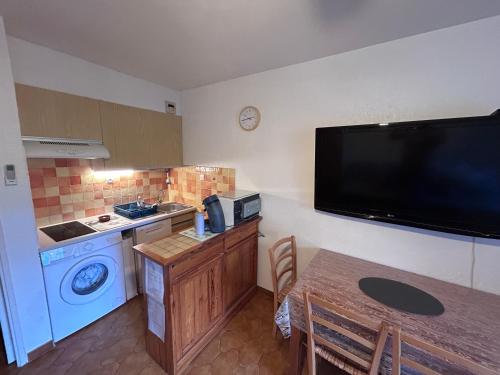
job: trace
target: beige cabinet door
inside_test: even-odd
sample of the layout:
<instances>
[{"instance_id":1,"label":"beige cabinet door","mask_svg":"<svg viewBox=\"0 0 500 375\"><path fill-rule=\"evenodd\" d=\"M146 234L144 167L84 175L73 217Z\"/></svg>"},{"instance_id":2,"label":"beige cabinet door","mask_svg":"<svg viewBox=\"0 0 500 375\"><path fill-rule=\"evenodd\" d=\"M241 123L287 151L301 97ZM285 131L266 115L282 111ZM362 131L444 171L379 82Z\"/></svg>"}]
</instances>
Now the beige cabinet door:
<instances>
[{"instance_id":1,"label":"beige cabinet door","mask_svg":"<svg viewBox=\"0 0 500 375\"><path fill-rule=\"evenodd\" d=\"M106 169L121 169L125 168L140 169L149 167L150 149L141 116L143 110L137 108L101 101L99 105L103 138L103 143L108 149L111 155L110 159L105 159L105 165Z\"/></svg>"},{"instance_id":2,"label":"beige cabinet door","mask_svg":"<svg viewBox=\"0 0 500 375\"><path fill-rule=\"evenodd\" d=\"M110 152L111 158L105 161L105 168L133 168L137 169L167 167L182 165L182 140L181 117L159 112L152 111L106 102L100 102L100 112L103 137L103 142Z\"/></svg>"},{"instance_id":3,"label":"beige cabinet door","mask_svg":"<svg viewBox=\"0 0 500 375\"><path fill-rule=\"evenodd\" d=\"M102 141L102 135L99 111L99 101L94 99L52 91L53 111L55 120L54 123L56 128L62 130L66 134L65 138L97 140Z\"/></svg>"},{"instance_id":4,"label":"beige cabinet door","mask_svg":"<svg viewBox=\"0 0 500 375\"><path fill-rule=\"evenodd\" d=\"M17 103L22 136L51 137L61 137L62 131L57 132L49 125L54 123L54 117L50 110L52 107L52 99L49 90L42 89L24 85L15 84Z\"/></svg>"},{"instance_id":5,"label":"beige cabinet door","mask_svg":"<svg viewBox=\"0 0 500 375\"><path fill-rule=\"evenodd\" d=\"M28 136L97 140L101 141L102 137L99 112L99 105L97 100L50 90L20 84L16 84L16 95L22 135Z\"/></svg>"},{"instance_id":6,"label":"beige cabinet door","mask_svg":"<svg viewBox=\"0 0 500 375\"><path fill-rule=\"evenodd\" d=\"M182 122L181 117L165 113L145 110L142 113L142 120L150 150L150 160L149 165L151 168L158 167L170 167L182 165Z\"/></svg>"}]
</instances>

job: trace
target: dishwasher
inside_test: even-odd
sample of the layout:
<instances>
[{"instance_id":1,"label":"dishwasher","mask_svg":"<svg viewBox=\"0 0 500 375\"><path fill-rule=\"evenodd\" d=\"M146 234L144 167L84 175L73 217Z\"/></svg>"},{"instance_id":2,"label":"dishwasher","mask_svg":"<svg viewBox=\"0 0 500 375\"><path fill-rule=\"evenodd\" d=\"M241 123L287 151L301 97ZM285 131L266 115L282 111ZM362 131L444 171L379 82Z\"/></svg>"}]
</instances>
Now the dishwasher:
<instances>
[{"instance_id":1,"label":"dishwasher","mask_svg":"<svg viewBox=\"0 0 500 375\"><path fill-rule=\"evenodd\" d=\"M137 245L143 243L156 241L169 235L172 233L172 223L170 218L162 220L156 222L138 227L133 230L133 245ZM136 254L134 254L135 273L136 281L136 288L139 294L143 293L144 280L143 269L143 257Z\"/></svg>"}]
</instances>

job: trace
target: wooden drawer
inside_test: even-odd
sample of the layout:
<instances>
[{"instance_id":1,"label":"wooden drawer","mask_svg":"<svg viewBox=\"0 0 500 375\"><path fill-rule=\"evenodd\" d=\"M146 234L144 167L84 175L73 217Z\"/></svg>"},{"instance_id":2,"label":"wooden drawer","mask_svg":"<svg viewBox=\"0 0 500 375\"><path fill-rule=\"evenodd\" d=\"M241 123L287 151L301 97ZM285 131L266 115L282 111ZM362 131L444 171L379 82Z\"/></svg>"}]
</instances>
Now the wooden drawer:
<instances>
[{"instance_id":1,"label":"wooden drawer","mask_svg":"<svg viewBox=\"0 0 500 375\"><path fill-rule=\"evenodd\" d=\"M190 212L181 215L175 216L174 215L171 219L172 227L172 231L175 232L194 226L194 212Z\"/></svg>"},{"instance_id":2,"label":"wooden drawer","mask_svg":"<svg viewBox=\"0 0 500 375\"><path fill-rule=\"evenodd\" d=\"M183 214L171 217L171 221L172 225L178 224L187 221L193 221L194 219L194 211L192 212L190 212Z\"/></svg>"},{"instance_id":3,"label":"wooden drawer","mask_svg":"<svg viewBox=\"0 0 500 375\"><path fill-rule=\"evenodd\" d=\"M246 238L256 234L257 232L257 228L258 222L254 222L232 229L226 236L226 248L229 248L233 246Z\"/></svg>"},{"instance_id":4,"label":"wooden drawer","mask_svg":"<svg viewBox=\"0 0 500 375\"><path fill-rule=\"evenodd\" d=\"M223 242L219 240L217 242L202 248L194 252L192 255L173 264L171 270L172 278L174 279L183 274L189 271L206 262L218 254L223 253L224 249L223 246Z\"/></svg>"},{"instance_id":5,"label":"wooden drawer","mask_svg":"<svg viewBox=\"0 0 500 375\"><path fill-rule=\"evenodd\" d=\"M144 225L135 229L135 240L136 244L156 241L167 236L171 234L171 219L165 219L149 224Z\"/></svg>"}]
</instances>

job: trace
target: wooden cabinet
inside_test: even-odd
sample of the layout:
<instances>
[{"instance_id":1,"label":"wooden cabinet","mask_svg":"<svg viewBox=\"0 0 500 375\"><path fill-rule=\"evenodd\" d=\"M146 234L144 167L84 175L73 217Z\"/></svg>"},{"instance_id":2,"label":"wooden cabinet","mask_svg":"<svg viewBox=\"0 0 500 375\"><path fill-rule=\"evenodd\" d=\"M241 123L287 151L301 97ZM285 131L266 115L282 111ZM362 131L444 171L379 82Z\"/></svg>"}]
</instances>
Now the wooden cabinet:
<instances>
[{"instance_id":1,"label":"wooden cabinet","mask_svg":"<svg viewBox=\"0 0 500 375\"><path fill-rule=\"evenodd\" d=\"M226 310L230 309L238 300L252 285L256 284L257 236L251 236L240 243L235 245L227 250L224 260L224 305Z\"/></svg>"},{"instance_id":2,"label":"wooden cabinet","mask_svg":"<svg viewBox=\"0 0 500 375\"><path fill-rule=\"evenodd\" d=\"M99 110L99 104L98 100L20 84L16 84L16 94L22 135L27 136L97 140L101 141L102 139Z\"/></svg>"},{"instance_id":3,"label":"wooden cabinet","mask_svg":"<svg viewBox=\"0 0 500 375\"><path fill-rule=\"evenodd\" d=\"M103 143L109 150L111 157L105 160L105 167L109 169L116 168L124 168L135 169L146 168L148 165L149 146L145 140L145 129L141 121L141 111L137 108L106 102L99 102L103 139Z\"/></svg>"},{"instance_id":4,"label":"wooden cabinet","mask_svg":"<svg viewBox=\"0 0 500 375\"><path fill-rule=\"evenodd\" d=\"M179 360L188 352L192 345L199 341L208 330L222 315L222 254L203 267L193 272L182 277L174 283L172 290L173 299L172 302L175 330L175 354L176 360Z\"/></svg>"},{"instance_id":5,"label":"wooden cabinet","mask_svg":"<svg viewBox=\"0 0 500 375\"><path fill-rule=\"evenodd\" d=\"M147 142L149 146L149 166L153 167L178 166L182 165L182 122L181 117L165 113L145 110L142 110L142 121L147 137Z\"/></svg>"},{"instance_id":6,"label":"wooden cabinet","mask_svg":"<svg viewBox=\"0 0 500 375\"><path fill-rule=\"evenodd\" d=\"M182 118L175 115L122 105L20 84L16 84L16 93L22 136L99 140L109 149L112 158L105 160L104 166L108 169L145 169L178 166L182 166Z\"/></svg>"},{"instance_id":7,"label":"wooden cabinet","mask_svg":"<svg viewBox=\"0 0 500 375\"><path fill-rule=\"evenodd\" d=\"M182 139L181 120L179 116L106 102L100 102L100 112L104 145L110 150L111 158L105 161L105 168L134 168L138 169L145 168L166 167L182 165Z\"/></svg>"},{"instance_id":8,"label":"wooden cabinet","mask_svg":"<svg viewBox=\"0 0 500 375\"><path fill-rule=\"evenodd\" d=\"M164 282L165 336L163 341L146 327L146 350L162 367L170 375L180 374L188 368L189 364L245 304L257 289L257 245L258 225L260 218L256 219L233 228L202 243L191 240L178 234L174 234L155 243L143 244L134 247L137 252L153 261L162 265ZM147 294L145 300L146 310L148 305ZM178 249L183 249L179 254Z\"/></svg>"}]
</instances>

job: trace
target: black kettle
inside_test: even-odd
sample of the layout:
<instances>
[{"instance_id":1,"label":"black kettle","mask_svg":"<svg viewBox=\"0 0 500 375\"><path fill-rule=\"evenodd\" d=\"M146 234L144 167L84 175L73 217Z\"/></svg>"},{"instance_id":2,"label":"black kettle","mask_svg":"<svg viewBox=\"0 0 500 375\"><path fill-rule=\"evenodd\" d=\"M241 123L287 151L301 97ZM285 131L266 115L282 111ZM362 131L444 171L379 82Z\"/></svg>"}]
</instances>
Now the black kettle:
<instances>
[{"instance_id":1,"label":"black kettle","mask_svg":"<svg viewBox=\"0 0 500 375\"><path fill-rule=\"evenodd\" d=\"M221 204L219 200L217 195L211 195L203 200L203 205L204 205L208 215L209 225L210 231L214 233L220 233L225 231L225 222L224 215Z\"/></svg>"}]
</instances>

